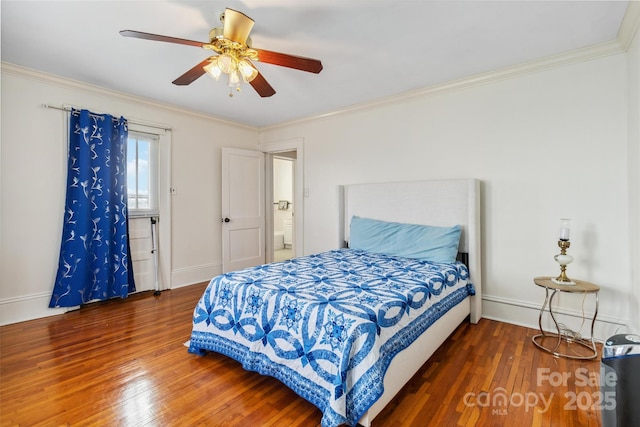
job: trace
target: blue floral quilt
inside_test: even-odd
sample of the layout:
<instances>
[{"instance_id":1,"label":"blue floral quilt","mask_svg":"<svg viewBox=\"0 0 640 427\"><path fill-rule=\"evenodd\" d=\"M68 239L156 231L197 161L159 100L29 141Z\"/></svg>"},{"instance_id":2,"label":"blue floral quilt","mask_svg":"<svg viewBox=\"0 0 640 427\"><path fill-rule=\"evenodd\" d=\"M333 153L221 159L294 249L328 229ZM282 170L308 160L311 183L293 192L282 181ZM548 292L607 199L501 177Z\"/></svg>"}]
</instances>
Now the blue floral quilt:
<instances>
[{"instance_id":1,"label":"blue floral quilt","mask_svg":"<svg viewBox=\"0 0 640 427\"><path fill-rule=\"evenodd\" d=\"M247 369L277 378L301 396L317 406L323 413L322 426L354 425L383 392L383 377L393 357L409 345L425 330L448 310L475 292L466 267L462 263L446 264L396 257L350 249L341 249L227 273L213 278L195 308L189 352L199 354L215 351L236 359Z\"/></svg>"}]
</instances>

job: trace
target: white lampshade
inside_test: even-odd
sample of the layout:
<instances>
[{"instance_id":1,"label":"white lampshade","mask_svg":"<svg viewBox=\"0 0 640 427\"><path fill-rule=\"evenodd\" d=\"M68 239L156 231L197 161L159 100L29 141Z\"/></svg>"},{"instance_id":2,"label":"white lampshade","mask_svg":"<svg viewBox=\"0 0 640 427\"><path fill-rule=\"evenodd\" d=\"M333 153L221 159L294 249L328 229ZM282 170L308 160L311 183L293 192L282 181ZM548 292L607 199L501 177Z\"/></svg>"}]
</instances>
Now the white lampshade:
<instances>
[{"instance_id":1,"label":"white lampshade","mask_svg":"<svg viewBox=\"0 0 640 427\"><path fill-rule=\"evenodd\" d=\"M219 68L217 58L214 58L210 63L203 67L203 68L210 76L216 80L220 80L219 79L223 71Z\"/></svg>"},{"instance_id":2,"label":"white lampshade","mask_svg":"<svg viewBox=\"0 0 640 427\"><path fill-rule=\"evenodd\" d=\"M561 218L560 220L561 224L560 227L559 238L560 240L569 241L570 231L570 226L571 220L567 218Z\"/></svg>"},{"instance_id":3,"label":"white lampshade","mask_svg":"<svg viewBox=\"0 0 640 427\"><path fill-rule=\"evenodd\" d=\"M247 83L251 82L258 74L258 72L253 66L247 59L243 59L238 62L238 69L244 81Z\"/></svg>"},{"instance_id":4,"label":"white lampshade","mask_svg":"<svg viewBox=\"0 0 640 427\"><path fill-rule=\"evenodd\" d=\"M228 86L231 88L238 88L241 84L239 72L237 70L230 73L229 72Z\"/></svg>"},{"instance_id":5,"label":"white lampshade","mask_svg":"<svg viewBox=\"0 0 640 427\"><path fill-rule=\"evenodd\" d=\"M237 69L237 63L235 59L231 55L227 54L223 54L218 57L217 64L223 73L229 74L233 72Z\"/></svg>"}]
</instances>

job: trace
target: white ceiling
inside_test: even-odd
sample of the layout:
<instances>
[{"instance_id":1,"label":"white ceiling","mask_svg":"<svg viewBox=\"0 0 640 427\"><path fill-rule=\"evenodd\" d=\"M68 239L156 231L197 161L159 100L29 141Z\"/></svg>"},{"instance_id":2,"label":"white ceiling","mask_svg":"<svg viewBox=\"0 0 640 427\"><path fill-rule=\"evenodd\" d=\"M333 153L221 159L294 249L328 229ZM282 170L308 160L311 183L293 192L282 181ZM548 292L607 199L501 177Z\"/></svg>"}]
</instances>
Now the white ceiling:
<instances>
[{"instance_id":1,"label":"white ceiling","mask_svg":"<svg viewBox=\"0 0 640 427\"><path fill-rule=\"evenodd\" d=\"M23 1L1 0L1 57L3 62L10 63L257 127L263 127L321 114L502 68L616 39L628 1L488 1L364 0L126 1ZM208 56L210 52L196 47L122 37L118 31L128 29L206 42L209 30L220 25L219 16L226 6L238 10L256 20L251 34L253 47L320 59L325 67L319 75L261 63L255 64L277 93L270 98L260 98L249 85L244 85L241 93L231 98L225 84L204 76L188 86L174 86L172 81Z\"/></svg>"}]
</instances>

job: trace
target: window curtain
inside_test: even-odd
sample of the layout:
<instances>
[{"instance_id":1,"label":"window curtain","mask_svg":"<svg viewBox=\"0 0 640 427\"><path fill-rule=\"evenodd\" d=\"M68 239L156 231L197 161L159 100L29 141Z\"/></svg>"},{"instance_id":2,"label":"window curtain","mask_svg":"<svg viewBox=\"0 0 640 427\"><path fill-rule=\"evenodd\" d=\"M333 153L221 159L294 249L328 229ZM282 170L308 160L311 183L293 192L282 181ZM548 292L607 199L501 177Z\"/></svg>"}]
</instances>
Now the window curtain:
<instances>
[{"instance_id":1,"label":"window curtain","mask_svg":"<svg viewBox=\"0 0 640 427\"><path fill-rule=\"evenodd\" d=\"M95 114L86 110L73 109L70 113L67 188L61 247L57 274L49 307L73 307L95 300L104 300L116 297L124 298L135 289L128 234L126 174L127 120L121 116L118 120L110 115Z\"/></svg>"}]
</instances>

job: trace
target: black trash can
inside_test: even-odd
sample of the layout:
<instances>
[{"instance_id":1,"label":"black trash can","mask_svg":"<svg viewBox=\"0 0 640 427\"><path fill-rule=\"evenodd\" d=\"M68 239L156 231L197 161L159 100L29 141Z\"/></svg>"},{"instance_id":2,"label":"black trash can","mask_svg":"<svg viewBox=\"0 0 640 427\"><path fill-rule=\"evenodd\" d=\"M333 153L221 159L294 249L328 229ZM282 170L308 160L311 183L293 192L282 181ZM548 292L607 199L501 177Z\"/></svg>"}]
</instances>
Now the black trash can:
<instances>
[{"instance_id":1,"label":"black trash can","mask_svg":"<svg viewBox=\"0 0 640 427\"><path fill-rule=\"evenodd\" d=\"M604 344L601 365L600 387L601 393L602 423L603 427L621 427L640 426L640 402L637 397L640 390L640 335L630 334L618 334L610 337Z\"/></svg>"}]
</instances>

